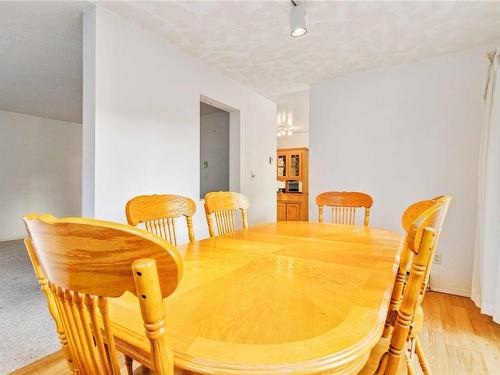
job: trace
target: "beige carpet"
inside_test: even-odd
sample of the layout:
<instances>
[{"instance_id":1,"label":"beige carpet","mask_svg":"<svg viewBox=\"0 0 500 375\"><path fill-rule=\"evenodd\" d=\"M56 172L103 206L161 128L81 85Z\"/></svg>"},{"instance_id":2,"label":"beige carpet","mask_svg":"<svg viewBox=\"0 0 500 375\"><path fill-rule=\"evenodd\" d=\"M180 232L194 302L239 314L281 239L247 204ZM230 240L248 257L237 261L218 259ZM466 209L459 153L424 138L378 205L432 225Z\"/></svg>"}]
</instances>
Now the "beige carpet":
<instances>
[{"instance_id":1,"label":"beige carpet","mask_svg":"<svg viewBox=\"0 0 500 375\"><path fill-rule=\"evenodd\" d=\"M59 349L58 341L53 322L48 311L45 298L40 290L29 259L22 240L14 241L0 242L0 330L1 334L0 343L0 374L6 374L33 361L41 358Z\"/></svg>"}]
</instances>

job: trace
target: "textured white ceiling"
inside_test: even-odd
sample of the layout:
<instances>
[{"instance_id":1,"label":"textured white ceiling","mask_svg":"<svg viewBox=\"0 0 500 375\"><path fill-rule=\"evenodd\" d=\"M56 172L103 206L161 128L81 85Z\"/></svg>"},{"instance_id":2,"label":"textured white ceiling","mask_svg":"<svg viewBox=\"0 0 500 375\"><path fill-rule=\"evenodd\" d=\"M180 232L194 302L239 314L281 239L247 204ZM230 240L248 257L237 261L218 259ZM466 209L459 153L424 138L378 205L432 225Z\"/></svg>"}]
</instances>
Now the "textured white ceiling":
<instances>
[{"instance_id":1,"label":"textured white ceiling","mask_svg":"<svg viewBox=\"0 0 500 375\"><path fill-rule=\"evenodd\" d=\"M310 83L330 78L343 73L408 62L494 42L500 37L500 2L342 2L308 1L304 2L308 18L308 32L304 37L293 39L289 36L288 14L291 2L283 1L133 2L106 2L101 4L147 29L159 33L176 46L270 97L284 93L302 90Z\"/></svg>"},{"instance_id":2,"label":"textured white ceiling","mask_svg":"<svg viewBox=\"0 0 500 375\"><path fill-rule=\"evenodd\" d=\"M160 34L176 46L269 97L275 98L280 94L303 90L308 84L349 72L408 62L498 41L500 36L500 2L305 2L309 31L303 38L293 39L289 36L288 15L290 5L288 1L212 1L208 2L106 2L100 4L146 28ZM90 4L83 2L0 2L0 109L77 122L81 122L82 83L82 10Z\"/></svg>"},{"instance_id":3,"label":"textured white ceiling","mask_svg":"<svg viewBox=\"0 0 500 375\"><path fill-rule=\"evenodd\" d=\"M82 99L82 10L91 4L86 2L0 2L0 109L10 111L81 123Z\"/></svg>"}]
</instances>

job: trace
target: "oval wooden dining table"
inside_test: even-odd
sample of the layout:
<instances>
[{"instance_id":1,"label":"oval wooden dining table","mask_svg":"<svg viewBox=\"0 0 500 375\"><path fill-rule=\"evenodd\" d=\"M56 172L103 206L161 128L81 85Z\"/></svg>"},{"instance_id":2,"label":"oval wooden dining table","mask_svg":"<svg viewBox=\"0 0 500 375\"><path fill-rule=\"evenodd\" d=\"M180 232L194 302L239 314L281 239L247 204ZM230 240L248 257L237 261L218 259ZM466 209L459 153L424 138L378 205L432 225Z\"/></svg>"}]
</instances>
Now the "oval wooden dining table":
<instances>
[{"instance_id":1,"label":"oval wooden dining table","mask_svg":"<svg viewBox=\"0 0 500 375\"><path fill-rule=\"evenodd\" d=\"M178 250L184 260L184 273L179 288L169 297L164 300L166 315L166 342L173 349L176 367L201 374L282 374L355 373L363 367L371 350L375 346L382 334L401 246L401 238L399 234L385 230L368 227L300 222L281 222L254 226L245 230L180 246ZM149 342L145 337L137 299L131 295L126 294L120 298L108 301L118 349L148 367Z\"/></svg>"}]
</instances>

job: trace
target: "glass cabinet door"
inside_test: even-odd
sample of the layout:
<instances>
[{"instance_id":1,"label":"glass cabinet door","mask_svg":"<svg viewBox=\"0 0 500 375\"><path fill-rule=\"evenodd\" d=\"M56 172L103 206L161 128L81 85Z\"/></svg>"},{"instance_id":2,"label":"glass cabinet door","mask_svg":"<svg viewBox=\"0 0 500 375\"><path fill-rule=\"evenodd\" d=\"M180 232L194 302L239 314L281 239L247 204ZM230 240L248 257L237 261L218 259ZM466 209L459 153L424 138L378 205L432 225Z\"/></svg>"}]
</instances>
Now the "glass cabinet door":
<instances>
[{"instance_id":1,"label":"glass cabinet door","mask_svg":"<svg viewBox=\"0 0 500 375\"><path fill-rule=\"evenodd\" d=\"M301 171L300 154L291 154L290 157L290 172L289 176L292 177L300 177L301 173Z\"/></svg>"},{"instance_id":2,"label":"glass cabinet door","mask_svg":"<svg viewBox=\"0 0 500 375\"><path fill-rule=\"evenodd\" d=\"M287 166L286 155L279 155L277 159L277 177L286 177L287 173Z\"/></svg>"}]
</instances>

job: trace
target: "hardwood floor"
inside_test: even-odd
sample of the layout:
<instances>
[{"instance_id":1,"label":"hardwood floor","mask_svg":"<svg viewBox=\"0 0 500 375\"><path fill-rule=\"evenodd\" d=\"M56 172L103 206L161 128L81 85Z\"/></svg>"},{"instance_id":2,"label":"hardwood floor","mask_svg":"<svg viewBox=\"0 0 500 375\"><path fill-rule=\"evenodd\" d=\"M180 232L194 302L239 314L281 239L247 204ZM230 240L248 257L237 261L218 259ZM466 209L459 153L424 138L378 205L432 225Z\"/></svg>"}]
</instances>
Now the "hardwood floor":
<instances>
[{"instance_id":1,"label":"hardwood floor","mask_svg":"<svg viewBox=\"0 0 500 375\"><path fill-rule=\"evenodd\" d=\"M63 355L61 351L52 354L25 367L13 372L9 375L71 375L71 373L68 369ZM153 375L153 372L148 369L138 365L137 363L134 363L134 375ZM124 358L120 353L119 356L121 374L127 374Z\"/></svg>"},{"instance_id":2,"label":"hardwood floor","mask_svg":"<svg viewBox=\"0 0 500 375\"><path fill-rule=\"evenodd\" d=\"M429 292L425 297L423 305L425 316L424 330L421 335L422 343L434 374L500 374L500 325L493 322L491 317L481 314L479 310L470 299L441 293Z\"/></svg>"},{"instance_id":3,"label":"hardwood floor","mask_svg":"<svg viewBox=\"0 0 500 375\"><path fill-rule=\"evenodd\" d=\"M46 375L51 374L70 374L63 355L61 351L52 354L27 366L17 370L11 373L17 375L40 374Z\"/></svg>"},{"instance_id":4,"label":"hardwood floor","mask_svg":"<svg viewBox=\"0 0 500 375\"><path fill-rule=\"evenodd\" d=\"M495 375L500 374L500 325L494 323L490 317L481 314L479 310L470 299L436 292L428 292L424 300L425 322L421 338L433 375L453 375L486 374ZM58 352L16 371L11 375L19 375L34 374L38 375L69 374L62 354ZM415 367L418 374L422 374L417 363ZM142 369L137 369L136 374L143 374ZM122 372L126 374L124 366Z\"/></svg>"}]
</instances>

